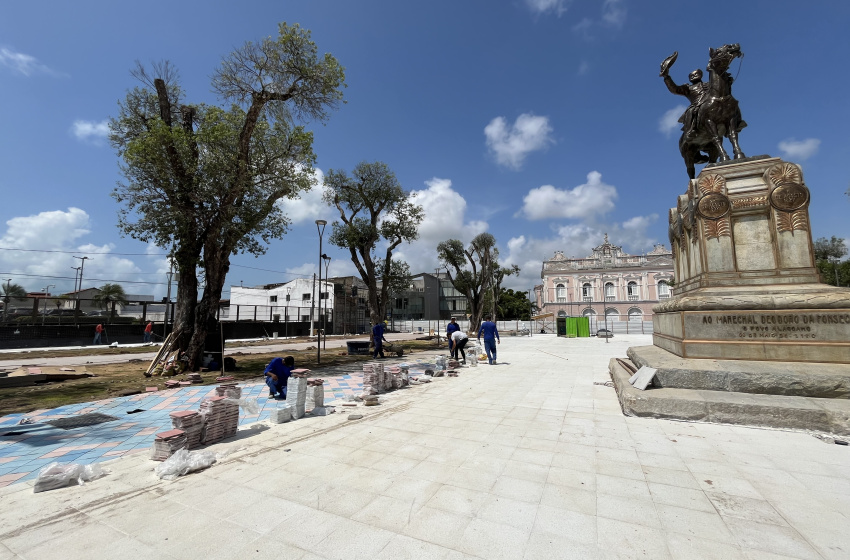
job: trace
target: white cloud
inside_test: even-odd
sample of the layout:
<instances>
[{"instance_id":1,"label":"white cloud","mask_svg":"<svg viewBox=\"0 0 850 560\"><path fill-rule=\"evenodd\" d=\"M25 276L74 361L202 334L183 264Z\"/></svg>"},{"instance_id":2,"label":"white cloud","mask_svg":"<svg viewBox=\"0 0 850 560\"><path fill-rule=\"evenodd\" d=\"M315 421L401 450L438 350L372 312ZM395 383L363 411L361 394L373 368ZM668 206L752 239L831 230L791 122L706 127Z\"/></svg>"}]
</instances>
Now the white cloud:
<instances>
[{"instance_id":1,"label":"white cloud","mask_svg":"<svg viewBox=\"0 0 850 560\"><path fill-rule=\"evenodd\" d=\"M602 9L602 19L603 23L609 26L617 28L622 28L625 23L627 15L627 9L624 4L624 0L605 0Z\"/></svg>"},{"instance_id":2,"label":"white cloud","mask_svg":"<svg viewBox=\"0 0 850 560\"><path fill-rule=\"evenodd\" d=\"M315 183L311 190L299 193L299 197L294 199L282 199L277 203L289 219L292 226L304 222L312 222L318 219L326 219L329 223L338 216L337 210L325 204L322 199L324 192L324 172L320 169L316 168L314 173Z\"/></svg>"},{"instance_id":3,"label":"white cloud","mask_svg":"<svg viewBox=\"0 0 850 560\"><path fill-rule=\"evenodd\" d=\"M794 138L790 138L780 142L778 146L784 157L791 159L804 160L814 155L818 151L821 140L813 138L798 141Z\"/></svg>"},{"instance_id":4,"label":"white cloud","mask_svg":"<svg viewBox=\"0 0 850 560\"><path fill-rule=\"evenodd\" d=\"M408 263L413 273L432 272L438 265L436 248L440 242L450 239L458 239L467 244L476 234L488 231L488 222L477 220L467 221L466 214L468 205L463 196L452 188L452 183L449 179L434 178L425 182L427 188L419 191L414 191L415 202L424 208L424 218L419 228L419 238L411 244L402 244L396 251L396 255Z\"/></svg>"},{"instance_id":5,"label":"white cloud","mask_svg":"<svg viewBox=\"0 0 850 560\"><path fill-rule=\"evenodd\" d=\"M37 74L57 75L57 73L41 63L33 56L18 52L13 51L7 48L0 48L0 66L4 66L28 77Z\"/></svg>"},{"instance_id":6,"label":"white cloud","mask_svg":"<svg viewBox=\"0 0 850 560\"><path fill-rule=\"evenodd\" d=\"M663 116L659 119L658 130L668 137L681 126L678 120L687 107L686 105L677 105L677 106L665 112Z\"/></svg>"},{"instance_id":7,"label":"white cloud","mask_svg":"<svg viewBox=\"0 0 850 560\"><path fill-rule=\"evenodd\" d=\"M39 291L49 284L55 284L50 293L63 293L73 290L75 272L71 268L79 265L79 261L73 256L89 256L84 265L84 288L101 285L106 282L137 281L165 281L139 276L140 268L131 260L120 256L108 254L115 249L112 244L99 245L79 242L90 233L90 219L86 212L78 208L70 208L66 211L48 211L33 215L12 218L6 222L6 230L0 237L0 248L38 250L37 252L4 250L0 252L0 268L6 278L10 278L30 291ZM152 285L125 285L126 293L152 293L155 289Z\"/></svg>"},{"instance_id":8,"label":"white cloud","mask_svg":"<svg viewBox=\"0 0 850 560\"><path fill-rule=\"evenodd\" d=\"M555 14L559 17L567 11L570 1L568 0L525 0L528 7L535 14L543 14L551 12Z\"/></svg>"},{"instance_id":9,"label":"white cloud","mask_svg":"<svg viewBox=\"0 0 850 560\"><path fill-rule=\"evenodd\" d=\"M508 124L505 118L500 116L493 119L484 129L487 145L496 158L497 163L516 170L520 169L527 155L531 152L544 149L555 140L551 136L553 131L548 118L525 113L518 117L513 125Z\"/></svg>"},{"instance_id":10,"label":"white cloud","mask_svg":"<svg viewBox=\"0 0 850 560\"><path fill-rule=\"evenodd\" d=\"M582 61L579 66L577 73L579 75L586 75L588 72L590 68L590 64L586 61Z\"/></svg>"},{"instance_id":11,"label":"white cloud","mask_svg":"<svg viewBox=\"0 0 850 560\"><path fill-rule=\"evenodd\" d=\"M523 208L517 213L531 220L537 220L559 218L567 218L590 219L598 215L606 213L614 208L614 201L618 196L616 188L602 182L600 173L595 170L587 174L587 182L572 189L558 189L551 185L545 185L530 190L523 200Z\"/></svg>"},{"instance_id":12,"label":"white cloud","mask_svg":"<svg viewBox=\"0 0 850 560\"><path fill-rule=\"evenodd\" d=\"M354 265L348 257L348 253L340 253L337 255L341 258L334 258L332 253L332 259L327 268L327 273L328 277L334 277L355 276L359 277L359 273ZM318 274L318 262L313 263L307 263L294 267L286 267L285 272L294 276L289 280L299 277L309 278L314 274ZM324 279L326 273L324 265L321 272Z\"/></svg>"},{"instance_id":13,"label":"white cloud","mask_svg":"<svg viewBox=\"0 0 850 560\"><path fill-rule=\"evenodd\" d=\"M84 141L88 141L99 142L107 138L109 134L108 121L104 120L99 122L80 120L76 120L72 125L71 130L72 134L79 140Z\"/></svg>"}]
</instances>

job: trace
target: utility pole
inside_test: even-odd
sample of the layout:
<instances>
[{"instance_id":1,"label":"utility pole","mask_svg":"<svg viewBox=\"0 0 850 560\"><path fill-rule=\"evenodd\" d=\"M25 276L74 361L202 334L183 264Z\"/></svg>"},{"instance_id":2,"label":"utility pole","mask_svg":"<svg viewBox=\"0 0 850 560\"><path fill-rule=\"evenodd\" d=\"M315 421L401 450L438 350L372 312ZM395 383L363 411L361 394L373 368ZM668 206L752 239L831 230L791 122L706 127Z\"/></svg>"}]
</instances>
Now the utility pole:
<instances>
[{"instance_id":1,"label":"utility pole","mask_svg":"<svg viewBox=\"0 0 850 560\"><path fill-rule=\"evenodd\" d=\"M164 316L163 337L164 341L168 334L169 313L170 309L171 289L173 273L173 259L170 264L170 268L168 274L167 272L168 283L166 300Z\"/></svg>"},{"instance_id":2,"label":"utility pole","mask_svg":"<svg viewBox=\"0 0 850 560\"><path fill-rule=\"evenodd\" d=\"M90 258L86 256L82 257L73 256L73 258L82 260L81 261L79 273L79 287L76 294L75 317L75 325L77 322L77 318L80 311L79 294L82 290L82 286L84 269L84 265L86 260L90 260Z\"/></svg>"},{"instance_id":3,"label":"utility pole","mask_svg":"<svg viewBox=\"0 0 850 560\"><path fill-rule=\"evenodd\" d=\"M51 287L55 287L55 285L47 285L44 289L44 301L42 319L42 326L44 326L45 322L46 315L47 309L47 299L49 294L49 290Z\"/></svg>"}]
</instances>

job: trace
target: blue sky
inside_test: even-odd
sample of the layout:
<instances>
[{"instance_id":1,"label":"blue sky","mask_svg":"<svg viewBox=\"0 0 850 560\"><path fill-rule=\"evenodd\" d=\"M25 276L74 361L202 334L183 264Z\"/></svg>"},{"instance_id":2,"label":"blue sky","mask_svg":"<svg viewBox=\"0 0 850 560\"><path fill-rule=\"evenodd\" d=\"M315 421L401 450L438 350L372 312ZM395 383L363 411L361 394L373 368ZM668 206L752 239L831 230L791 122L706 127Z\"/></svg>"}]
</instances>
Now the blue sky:
<instances>
[{"instance_id":1,"label":"blue sky","mask_svg":"<svg viewBox=\"0 0 850 560\"><path fill-rule=\"evenodd\" d=\"M437 242L489 231L498 240L503 262L519 264L523 273L506 285L526 290L539 280L541 261L557 250L583 257L605 234L634 255L651 250L654 243L666 243L666 212L686 188L687 176L677 148L677 119L687 100L669 93L658 75L659 63L676 49L680 55L670 75L683 84L690 70L706 66L708 48L738 41L745 54L733 89L749 127L740 134L741 146L747 155L770 154L801 164L811 193L812 235L850 237L847 158L850 153L847 64L850 3L834 1L715 1L709 4L678 0L466 0L415 2L332 0L219 2L78 2L6 2L0 24L0 280L11 279L34 291L54 283L53 293L72 290L76 256L87 256L84 287L117 280L130 293L164 294L167 265L159 249L118 235L117 206L109 194L120 177L117 157L104 138L105 123L134 81L128 72L137 59L145 63L168 59L179 69L189 102L217 103L208 79L223 55L246 41L276 34L277 22L299 23L312 31L320 52L332 52L347 69L346 103L324 124L311 123L320 173L332 168L350 170L361 160L386 161L406 188L416 192L427 213L417 242L401 251L415 273L435 270ZM265 257L235 256L227 285L280 282L315 272L318 250L315 218L334 219L336 213L321 205L319 188L285 207L293 223L285 239L273 243ZM346 253L325 244L334 275L355 273Z\"/></svg>"}]
</instances>

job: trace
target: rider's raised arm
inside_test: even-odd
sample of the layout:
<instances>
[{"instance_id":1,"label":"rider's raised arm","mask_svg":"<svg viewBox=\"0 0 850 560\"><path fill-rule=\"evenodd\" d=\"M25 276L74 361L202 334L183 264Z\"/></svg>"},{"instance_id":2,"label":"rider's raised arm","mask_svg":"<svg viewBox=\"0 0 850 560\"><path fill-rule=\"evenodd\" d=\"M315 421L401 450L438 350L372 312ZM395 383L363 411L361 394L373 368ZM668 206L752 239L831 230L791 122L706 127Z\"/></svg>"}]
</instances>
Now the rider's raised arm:
<instances>
[{"instance_id":1,"label":"rider's raised arm","mask_svg":"<svg viewBox=\"0 0 850 560\"><path fill-rule=\"evenodd\" d=\"M689 89L687 85L677 85L666 73L663 77L664 78L664 82L668 89L671 93L679 95L688 96L689 92Z\"/></svg>"}]
</instances>

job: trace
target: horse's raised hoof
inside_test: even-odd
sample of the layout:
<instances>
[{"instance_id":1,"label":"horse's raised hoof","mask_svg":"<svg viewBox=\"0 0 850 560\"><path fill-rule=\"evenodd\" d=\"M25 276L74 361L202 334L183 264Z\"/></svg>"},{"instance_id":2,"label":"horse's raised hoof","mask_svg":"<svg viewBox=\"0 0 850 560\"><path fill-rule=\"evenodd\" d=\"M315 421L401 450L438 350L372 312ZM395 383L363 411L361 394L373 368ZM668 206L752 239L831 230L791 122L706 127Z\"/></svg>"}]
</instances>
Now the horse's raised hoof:
<instances>
[{"instance_id":1,"label":"horse's raised hoof","mask_svg":"<svg viewBox=\"0 0 850 560\"><path fill-rule=\"evenodd\" d=\"M739 152L734 155L734 158L735 160L747 158L743 152Z\"/></svg>"}]
</instances>

